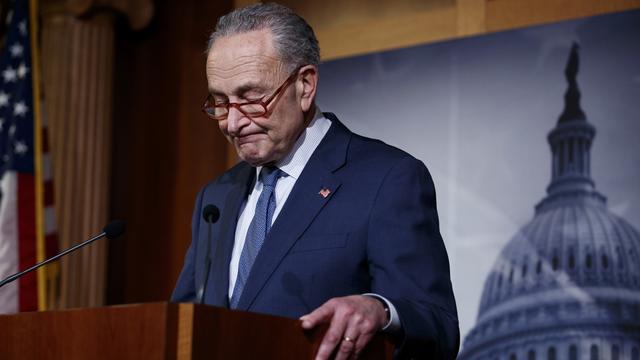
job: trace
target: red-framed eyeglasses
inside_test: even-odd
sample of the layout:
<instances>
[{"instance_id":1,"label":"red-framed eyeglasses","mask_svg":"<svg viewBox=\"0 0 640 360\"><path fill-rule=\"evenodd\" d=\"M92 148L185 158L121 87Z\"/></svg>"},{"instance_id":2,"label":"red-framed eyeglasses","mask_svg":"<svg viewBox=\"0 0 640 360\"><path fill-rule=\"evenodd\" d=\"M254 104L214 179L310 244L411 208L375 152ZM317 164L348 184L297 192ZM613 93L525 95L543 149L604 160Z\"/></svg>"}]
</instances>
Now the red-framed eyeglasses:
<instances>
[{"instance_id":1,"label":"red-framed eyeglasses","mask_svg":"<svg viewBox=\"0 0 640 360\"><path fill-rule=\"evenodd\" d=\"M276 89L274 93L265 100L264 97L260 99L241 103L227 102L222 102L216 103L214 98L210 93L206 98L202 107L202 110L209 118L220 121L227 119L229 109L233 107L237 109L246 116L252 118L265 116L269 114L268 106L277 98L279 94L285 90L296 78L300 68L297 68L285 81L281 86Z\"/></svg>"}]
</instances>

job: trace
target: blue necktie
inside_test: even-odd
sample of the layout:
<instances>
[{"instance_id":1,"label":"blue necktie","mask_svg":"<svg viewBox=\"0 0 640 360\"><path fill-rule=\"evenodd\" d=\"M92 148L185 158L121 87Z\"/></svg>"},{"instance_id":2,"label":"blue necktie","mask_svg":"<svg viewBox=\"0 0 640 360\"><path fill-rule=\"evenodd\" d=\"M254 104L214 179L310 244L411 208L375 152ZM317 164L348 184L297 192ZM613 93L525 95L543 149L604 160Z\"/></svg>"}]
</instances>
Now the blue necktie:
<instances>
[{"instance_id":1,"label":"blue necktie","mask_svg":"<svg viewBox=\"0 0 640 360\"><path fill-rule=\"evenodd\" d=\"M274 190L279 177L285 175L281 170L275 167L262 167L260 174L260 180L263 184L263 188L256 205L254 216L248 229L246 238L239 262L238 273L230 302L230 308L236 308L253 264L258 254L271 227L272 220L276 205Z\"/></svg>"}]
</instances>

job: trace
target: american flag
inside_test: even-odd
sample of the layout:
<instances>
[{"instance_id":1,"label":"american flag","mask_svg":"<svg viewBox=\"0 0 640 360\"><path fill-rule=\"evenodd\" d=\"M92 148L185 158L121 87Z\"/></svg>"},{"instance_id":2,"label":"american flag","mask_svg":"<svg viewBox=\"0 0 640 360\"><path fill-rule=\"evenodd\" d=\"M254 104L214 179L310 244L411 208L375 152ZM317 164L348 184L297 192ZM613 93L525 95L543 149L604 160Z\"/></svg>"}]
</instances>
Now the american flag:
<instances>
[{"instance_id":1,"label":"american flag","mask_svg":"<svg viewBox=\"0 0 640 360\"><path fill-rule=\"evenodd\" d=\"M41 135L41 154L36 153L36 138L34 130L35 125L32 56L30 33L29 0L15 0L10 3L11 8L6 17L7 28L0 56L0 279L25 269L53 253L58 249L53 214L52 186L46 129L42 126L39 130ZM38 275L34 272L0 288L0 313L13 313L21 311L33 311L43 308L43 299L46 295L45 285L47 276ZM42 183L41 188L41 204L37 203L37 185L36 164L41 164ZM37 221L39 212L43 217L43 221Z\"/></svg>"}]
</instances>

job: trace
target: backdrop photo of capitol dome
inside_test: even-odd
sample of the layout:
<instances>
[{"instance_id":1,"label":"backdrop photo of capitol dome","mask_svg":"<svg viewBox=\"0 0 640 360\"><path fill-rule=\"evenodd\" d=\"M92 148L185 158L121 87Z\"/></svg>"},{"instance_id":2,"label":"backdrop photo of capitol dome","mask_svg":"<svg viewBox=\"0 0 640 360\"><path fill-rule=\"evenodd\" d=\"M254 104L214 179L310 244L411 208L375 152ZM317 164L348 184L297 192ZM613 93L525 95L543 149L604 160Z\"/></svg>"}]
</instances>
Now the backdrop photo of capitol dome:
<instances>
[{"instance_id":1,"label":"backdrop photo of capitol dome","mask_svg":"<svg viewBox=\"0 0 640 360\"><path fill-rule=\"evenodd\" d=\"M640 40L640 11L636 10L433 44L424 45L325 62L320 69L319 107L335 113L350 128L408 151L428 165L436 185L441 229L449 255L462 335L461 359L640 359Z\"/></svg>"}]
</instances>

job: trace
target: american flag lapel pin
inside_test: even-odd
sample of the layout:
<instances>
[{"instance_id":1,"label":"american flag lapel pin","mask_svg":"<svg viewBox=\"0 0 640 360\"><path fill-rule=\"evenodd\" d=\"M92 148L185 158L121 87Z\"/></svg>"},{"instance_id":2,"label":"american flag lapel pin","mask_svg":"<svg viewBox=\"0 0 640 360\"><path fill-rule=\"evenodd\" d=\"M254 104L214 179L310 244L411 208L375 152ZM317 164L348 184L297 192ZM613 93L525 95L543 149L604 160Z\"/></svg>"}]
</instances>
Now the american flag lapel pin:
<instances>
[{"instance_id":1,"label":"american flag lapel pin","mask_svg":"<svg viewBox=\"0 0 640 360\"><path fill-rule=\"evenodd\" d=\"M319 192L318 194L322 196L324 198L326 198L330 195L331 191L330 189L326 188L322 188Z\"/></svg>"}]
</instances>

